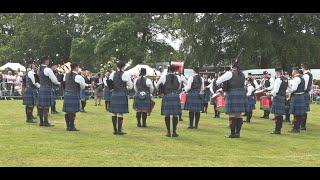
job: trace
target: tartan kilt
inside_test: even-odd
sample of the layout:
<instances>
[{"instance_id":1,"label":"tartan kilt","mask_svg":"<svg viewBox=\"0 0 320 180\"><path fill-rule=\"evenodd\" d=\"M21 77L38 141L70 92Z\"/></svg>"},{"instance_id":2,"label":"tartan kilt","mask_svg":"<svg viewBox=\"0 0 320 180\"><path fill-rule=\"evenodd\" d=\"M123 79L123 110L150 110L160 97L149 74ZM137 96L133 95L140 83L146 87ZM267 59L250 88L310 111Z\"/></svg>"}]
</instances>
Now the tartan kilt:
<instances>
[{"instance_id":1,"label":"tartan kilt","mask_svg":"<svg viewBox=\"0 0 320 180\"><path fill-rule=\"evenodd\" d=\"M63 111L68 113L72 113L79 112L80 108L80 96L81 95L68 92L65 92L64 94Z\"/></svg>"},{"instance_id":2,"label":"tartan kilt","mask_svg":"<svg viewBox=\"0 0 320 180\"><path fill-rule=\"evenodd\" d=\"M109 112L114 113L129 113L128 104L128 98L126 93L124 92L117 92L113 91L111 95L109 108Z\"/></svg>"},{"instance_id":3,"label":"tartan kilt","mask_svg":"<svg viewBox=\"0 0 320 180\"><path fill-rule=\"evenodd\" d=\"M285 115L286 113L286 98L285 96L281 96L278 95L274 96L272 103L271 109L271 113L275 114L276 115Z\"/></svg>"},{"instance_id":4,"label":"tartan kilt","mask_svg":"<svg viewBox=\"0 0 320 180\"><path fill-rule=\"evenodd\" d=\"M31 106L37 105L38 101L38 92L37 90L30 87L29 87L25 88L25 89L23 97L23 105L29 106L33 105Z\"/></svg>"},{"instance_id":5,"label":"tartan kilt","mask_svg":"<svg viewBox=\"0 0 320 180\"><path fill-rule=\"evenodd\" d=\"M52 90L52 100L54 103L56 99L57 101L58 97L58 96L56 91L53 87Z\"/></svg>"},{"instance_id":6,"label":"tartan kilt","mask_svg":"<svg viewBox=\"0 0 320 180\"><path fill-rule=\"evenodd\" d=\"M52 90L52 87L50 86L46 86L40 85L39 94L39 103L38 101L39 106L51 106L53 103L53 101L52 96L53 98L52 92L53 94Z\"/></svg>"},{"instance_id":7,"label":"tartan kilt","mask_svg":"<svg viewBox=\"0 0 320 180\"><path fill-rule=\"evenodd\" d=\"M255 109L256 100L254 95L252 96L247 96L247 99L246 112L250 112L254 109Z\"/></svg>"},{"instance_id":8,"label":"tartan kilt","mask_svg":"<svg viewBox=\"0 0 320 180\"><path fill-rule=\"evenodd\" d=\"M203 110L203 101L204 103L203 99L201 99L198 92L194 92L192 91L188 93L187 96L186 102L184 108L186 110L188 110L192 112L199 112Z\"/></svg>"},{"instance_id":9,"label":"tartan kilt","mask_svg":"<svg viewBox=\"0 0 320 180\"><path fill-rule=\"evenodd\" d=\"M203 98L204 103L206 103L210 102L210 99L211 93L209 89L206 89L204 92L204 100Z\"/></svg>"},{"instance_id":10,"label":"tartan kilt","mask_svg":"<svg viewBox=\"0 0 320 180\"><path fill-rule=\"evenodd\" d=\"M169 94L165 94L162 99L161 110L161 115L169 116L172 115L176 116L180 114L181 114L181 106L179 94L175 93L167 93Z\"/></svg>"},{"instance_id":11,"label":"tartan kilt","mask_svg":"<svg viewBox=\"0 0 320 180\"><path fill-rule=\"evenodd\" d=\"M90 94L89 89L81 89L80 92L80 99L83 100L89 100L90 98Z\"/></svg>"},{"instance_id":12,"label":"tartan kilt","mask_svg":"<svg viewBox=\"0 0 320 180\"><path fill-rule=\"evenodd\" d=\"M295 95L291 98L290 107L290 114L297 115L303 115L307 112L306 101L305 103L305 98L304 94L300 95Z\"/></svg>"},{"instance_id":13,"label":"tartan kilt","mask_svg":"<svg viewBox=\"0 0 320 180\"><path fill-rule=\"evenodd\" d=\"M247 99L246 92L244 88L239 88L235 89L232 89L227 92L225 97L225 111L227 114L230 113L241 113L246 111Z\"/></svg>"},{"instance_id":14,"label":"tartan kilt","mask_svg":"<svg viewBox=\"0 0 320 180\"><path fill-rule=\"evenodd\" d=\"M306 103L306 111L309 112L310 110L310 94L307 92L305 92L304 95Z\"/></svg>"},{"instance_id":15,"label":"tartan kilt","mask_svg":"<svg viewBox=\"0 0 320 180\"><path fill-rule=\"evenodd\" d=\"M105 87L103 91L103 99L106 101L110 101L110 97L111 93L108 87Z\"/></svg>"},{"instance_id":16,"label":"tartan kilt","mask_svg":"<svg viewBox=\"0 0 320 180\"><path fill-rule=\"evenodd\" d=\"M147 93L146 98L142 100L143 99L139 99L137 93L140 93L138 92L137 91L134 97L133 108L137 111L149 112L151 109L151 97L149 93Z\"/></svg>"}]
</instances>

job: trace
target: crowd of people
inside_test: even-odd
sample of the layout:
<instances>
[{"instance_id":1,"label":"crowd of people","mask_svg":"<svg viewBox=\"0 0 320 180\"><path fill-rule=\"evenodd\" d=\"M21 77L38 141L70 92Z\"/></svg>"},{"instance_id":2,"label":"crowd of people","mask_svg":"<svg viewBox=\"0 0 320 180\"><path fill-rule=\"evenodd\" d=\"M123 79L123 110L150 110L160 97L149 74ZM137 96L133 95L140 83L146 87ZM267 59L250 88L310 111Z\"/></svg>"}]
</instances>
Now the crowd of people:
<instances>
[{"instance_id":1,"label":"crowd of people","mask_svg":"<svg viewBox=\"0 0 320 180\"><path fill-rule=\"evenodd\" d=\"M55 103L54 87L64 87L64 98L63 109L65 116L67 131L78 131L74 124L77 112L85 112L86 102L90 97L90 91L94 88L95 106L101 105L101 98L105 103L105 110L111 113L111 120L113 125L114 135L122 135L126 134L123 130L124 113L129 113L128 100L128 94L130 90L134 92L134 101L133 106L136 113L137 127L147 128L147 118L150 114L155 104L152 98L159 95L162 99L161 106L161 115L163 115L167 132L166 137L178 137L177 128L179 121L183 121L182 116L183 110L188 111L189 123L188 129L198 129L202 113L207 113L209 103L214 106L215 118L220 118L220 113L226 113L229 117L230 134L225 137L232 138L239 138L243 122L250 123L257 99L261 99L260 106L264 113L262 118L269 119L270 113L274 114L275 130L270 134L281 134L283 120L290 122L290 115L293 115L291 134L306 130L307 114L310 109L310 94L313 84L313 77L307 64L302 64L301 69L293 68L291 74L284 72L282 68L275 68L276 76L272 77L266 70L261 79L257 80L249 73L246 79L237 62L233 63L228 71L217 72L212 78L207 75L201 75L198 67L193 68L194 74L187 79L173 64L168 69L168 73L162 75L156 79L149 79L146 75L146 69L141 68L139 76L133 77L124 71L125 63L121 61L117 62L117 70L107 70L105 74L92 77L90 72L85 69L80 69L76 63L71 63L71 69L60 74L56 72L56 64L50 63L49 57L42 57L40 67L36 68L35 64L30 64L26 77L23 104L26 108L27 123L36 123L32 108L37 107L40 122L40 126L53 126L48 119L49 109L54 113L56 112ZM246 117L245 121L242 116Z\"/></svg>"},{"instance_id":2,"label":"crowd of people","mask_svg":"<svg viewBox=\"0 0 320 180\"><path fill-rule=\"evenodd\" d=\"M19 69L16 70L18 71L14 71L10 69L6 69L6 70L2 72L0 70L0 89L3 90L8 90L9 94L17 96L21 96L23 92L23 88L22 83L23 85L23 79L24 73Z\"/></svg>"}]
</instances>

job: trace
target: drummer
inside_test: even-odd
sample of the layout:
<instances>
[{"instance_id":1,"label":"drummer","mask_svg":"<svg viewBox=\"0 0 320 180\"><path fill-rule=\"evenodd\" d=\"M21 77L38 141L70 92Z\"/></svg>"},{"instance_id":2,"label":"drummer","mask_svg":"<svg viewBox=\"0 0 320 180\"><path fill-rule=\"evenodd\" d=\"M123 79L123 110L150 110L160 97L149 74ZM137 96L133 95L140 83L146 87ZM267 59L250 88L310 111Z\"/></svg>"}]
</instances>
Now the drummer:
<instances>
[{"instance_id":1,"label":"drummer","mask_svg":"<svg viewBox=\"0 0 320 180\"><path fill-rule=\"evenodd\" d=\"M187 86L188 81L187 80L185 76L184 76L182 72L179 72L178 75L180 77L181 81L181 88L179 89L180 93L181 94L186 86ZM183 121L182 116L182 109L179 115L179 121ZM182 105L181 103L181 107L185 107Z\"/></svg>"},{"instance_id":2,"label":"drummer","mask_svg":"<svg viewBox=\"0 0 320 180\"><path fill-rule=\"evenodd\" d=\"M265 91L271 91L273 89L274 83L274 77L273 79L267 71L264 71L263 74L263 78L261 82L260 88L264 90ZM264 110L264 115L260 118L269 119L270 110Z\"/></svg>"},{"instance_id":3,"label":"drummer","mask_svg":"<svg viewBox=\"0 0 320 180\"><path fill-rule=\"evenodd\" d=\"M210 86L210 90L212 95L219 93L222 93L223 95L223 89L218 86L217 86L216 82L219 77L223 75L223 72L218 72L215 74L215 78L214 78L209 86ZM218 96L214 96L211 101L212 105L214 105L215 118L220 118L220 113L217 109L216 98Z\"/></svg>"}]
</instances>

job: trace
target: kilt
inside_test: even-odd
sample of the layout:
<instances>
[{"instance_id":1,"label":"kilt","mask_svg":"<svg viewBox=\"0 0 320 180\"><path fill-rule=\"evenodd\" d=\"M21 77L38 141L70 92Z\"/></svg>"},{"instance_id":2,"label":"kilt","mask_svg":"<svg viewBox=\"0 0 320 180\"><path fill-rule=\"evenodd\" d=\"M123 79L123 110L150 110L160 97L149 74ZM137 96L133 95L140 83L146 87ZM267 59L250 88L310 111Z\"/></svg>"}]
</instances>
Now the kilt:
<instances>
[{"instance_id":1,"label":"kilt","mask_svg":"<svg viewBox=\"0 0 320 180\"><path fill-rule=\"evenodd\" d=\"M281 96L277 95L278 96L274 96L272 103L271 109L271 113L275 114L276 115L285 115L286 113L286 98L285 96Z\"/></svg>"},{"instance_id":2,"label":"kilt","mask_svg":"<svg viewBox=\"0 0 320 180\"><path fill-rule=\"evenodd\" d=\"M53 98L52 91L52 87L50 86L40 85L39 94L39 106L51 106L53 103L53 101L52 96Z\"/></svg>"},{"instance_id":3,"label":"kilt","mask_svg":"<svg viewBox=\"0 0 320 180\"><path fill-rule=\"evenodd\" d=\"M30 87L29 87L25 88L25 89L23 97L23 105L30 106L37 105L38 101L38 93L37 89L34 89Z\"/></svg>"},{"instance_id":4,"label":"kilt","mask_svg":"<svg viewBox=\"0 0 320 180\"><path fill-rule=\"evenodd\" d=\"M106 101L110 101L110 97L111 93L108 87L105 87L103 93L103 99Z\"/></svg>"},{"instance_id":5,"label":"kilt","mask_svg":"<svg viewBox=\"0 0 320 180\"><path fill-rule=\"evenodd\" d=\"M83 100L89 100L90 98L90 94L89 89L81 89L80 92L80 99Z\"/></svg>"},{"instance_id":6,"label":"kilt","mask_svg":"<svg viewBox=\"0 0 320 180\"><path fill-rule=\"evenodd\" d=\"M227 114L230 113L241 113L246 111L247 99L246 92L244 88L239 88L235 89L232 89L227 92L225 98L225 111Z\"/></svg>"},{"instance_id":7,"label":"kilt","mask_svg":"<svg viewBox=\"0 0 320 180\"><path fill-rule=\"evenodd\" d=\"M111 95L109 108L109 112L114 113L129 113L128 104L128 97L126 93L124 92L117 92L113 91Z\"/></svg>"},{"instance_id":8,"label":"kilt","mask_svg":"<svg viewBox=\"0 0 320 180\"><path fill-rule=\"evenodd\" d=\"M206 103L210 102L210 97L211 93L209 89L206 89L204 92L204 97L203 102Z\"/></svg>"},{"instance_id":9,"label":"kilt","mask_svg":"<svg viewBox=\"0 0 320 180\"><path fill-rule=\"evenodd\" d=\"M304 95L306 103L306 111L309 112L310 110L310 96L309 92L305 92Z\"/></svg>"},{"instance_id":10,"label":"kilt","mask_svg":"<svg viewBox=\"0 0 320 180\"><path fill-rule=\"evenodd\" d=\"M64 94L63 111L68 113L72 113L79 112L80 108L80 96L81 95L68 92L65 92Z\"/></svg>"},{"instance_id":11,"label":"kilt","mask_svg":"<svg viewBox=\"0 0 320 180\"><path fill-rule=\"evenodd\" d=\"M56 99L57 101L58 97L58 93L56 89L54 88L52 88L52 100L54 103Z\"/></svg>"},{"instance_id":12,"label":"kilt","mask_svg":"<svg viewBox=\"0 0 320 180\"><path fill-rule=\"evenodd\" d=\"M162 99L161 110L161 115L169 116L172 115L176 116L180 114L181 112L181 105L180 101L179 94L175 93L167 93L169 94L165 94Z\"/></svg>"},{"instance_id":13,"label":"kilt","mask_svg":"<svg viewBox=\"0 0 320 180\"><path fill-rule=\"evenodd\" d=\"M137 111L149 112L151 109L151 97L149 93L147 93L146 98L142 100L143 99L139 99L137 94L140 92L136 92L135 96L134 97L133 108Z\"/></svg>"},{"instance_id":14,"label":"kilt","mask_svg":"<svg viewBox=\"0 0 320 180\"><path fill-rule=\"evenodd\" d=\"M186 102L184 108L186 110L188 110L192 112L199 112L203 110L203 99L201 99L198 92L192 91L188 93L187 96Z\"/></svg>"},{"instance_id":15,"label":"kilt","mask_svg":"<svg viewBox=\"0 0 320 180\"><path fill-rule=\"evenodd\" d=\"M300 94L302 95L293 95L292 99L291 97L290 108L290 114L297 115L303 115L307 112L306 101L305 103L305 98L304 94Z\"/></svg>"},{"instance_id":16,"label":"kilt","mask_svg":"<svg viewBox=\"0 0 320 180\"><path fill-rule=\"evenodd\" d=\"M247 99L246 112L250 112L254 109L255 109L256 100L254 95L250 96L247 96Z\"/></svg>"}]
</instances>

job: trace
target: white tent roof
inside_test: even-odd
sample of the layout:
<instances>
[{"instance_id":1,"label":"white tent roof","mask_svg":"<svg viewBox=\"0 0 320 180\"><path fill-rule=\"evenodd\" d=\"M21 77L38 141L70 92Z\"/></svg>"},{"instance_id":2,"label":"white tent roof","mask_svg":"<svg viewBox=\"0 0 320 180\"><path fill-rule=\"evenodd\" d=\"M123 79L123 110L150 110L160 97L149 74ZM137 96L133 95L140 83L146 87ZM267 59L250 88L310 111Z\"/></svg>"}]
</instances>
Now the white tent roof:
<instances>
[{"instance_id":1,"label":"white tent roof","mask_svg":"<svg viewBox=\"0 0 320 180\"><path fill-rule=\"evenodd\" d=\"M159 71L155 71L154 69L147 65L143 65L139 64L134 67L126 71L128 73L130 74L128 75L134 76L132 75L138 76L140 72L141 67L142 68L145 68L146 70L146 76L160 76L160 72Z\"/></svg>"},{"instance_id":2,"label":"white tent roof","mask_svg":"<svg viewBox=\"0 0 320 180\"><path fill-rule=\"evenodd\" d=\"M21 71L25 72L26 70L24 66L19 63L6 63L6 64L0 67L1 72L2 71L6 69L7 68L9 68L15 71L17 71L20 67L20 71Z\"/></svg>"}]
</instances>

